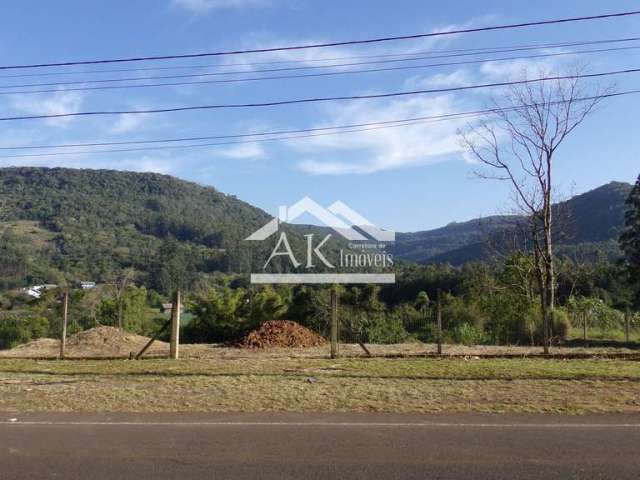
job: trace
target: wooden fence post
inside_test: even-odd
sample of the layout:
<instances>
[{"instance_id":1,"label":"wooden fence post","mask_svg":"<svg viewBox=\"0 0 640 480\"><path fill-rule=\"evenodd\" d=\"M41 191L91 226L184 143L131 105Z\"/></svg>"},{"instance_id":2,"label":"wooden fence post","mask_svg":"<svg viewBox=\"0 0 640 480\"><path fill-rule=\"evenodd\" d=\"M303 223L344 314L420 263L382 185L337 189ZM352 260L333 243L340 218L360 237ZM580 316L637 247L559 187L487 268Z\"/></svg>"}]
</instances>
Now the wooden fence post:
<instances>
[{"instance_id":1,"label":"wooden fence post","mask_svg":"<svg viewBox=\"0 0 640 480\"><path fill-rule=\"evenodd\" d=\"M170 349L170 359L179 359L179 341L180 325L181 303L181 293L179 289L177 289L174 296L171 313L171 326Z\"/></svg>"},{"instance_id":2,"label":"wooden fence post","mask_svg":"<svg viewBox=\"0 0 640 480\"><path fill-rule=\"evenodd\" d=\"M625 312L625 342L629 344L630 338L630 320L631 314L630 309L627 308Z\"/></svg>"},{"instance_id":3,"label":"wooden fence post","mask_svg":"<svg viewBox=\"0 0 640 480\"><path fill-rule=\"evenodd\" d=\"M333 287L331 290L331 322L330 331L331 351L331 355L330 355L332 359L337 358L338 354L338 338L339 332L338 309L338 296L337 287Z\"/></svg>"},{"instance_id":4,"label":"wooden fence post","mask_svg":"<svg viewBox=\"0 0 640 480\"><path fill-rule=\"evenodd\" d=\"M442 320L441 297L441 292L439 288L437 291L436 322L437 320L437 351L438 355L442 355Z\"/></svg>"},{"instance_id":5,"label":"wooden fence post","mask_svg":"<svg viewBox=\"0 0 640 480\"><path fill-rule=\"evenodd\" d=\"M60 346L60 359L65 359L66 339L67 334L68 312L68 290L65 290L63 294L62 315L62 328Z\"/></svg>"}]
</instances>

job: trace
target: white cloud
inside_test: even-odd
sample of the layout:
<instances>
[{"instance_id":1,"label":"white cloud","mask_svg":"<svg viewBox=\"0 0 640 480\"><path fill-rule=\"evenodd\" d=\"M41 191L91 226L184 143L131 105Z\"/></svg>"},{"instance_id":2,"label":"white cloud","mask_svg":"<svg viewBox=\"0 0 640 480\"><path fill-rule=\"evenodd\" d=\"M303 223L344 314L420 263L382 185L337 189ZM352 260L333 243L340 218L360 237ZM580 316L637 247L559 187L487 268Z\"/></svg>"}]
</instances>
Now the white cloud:
<instances>
[{"instance_id":1,"label":"white cloud","mask_svg":"<svg viewBox=\"0 0 640 480\"><path fill-rule=\"evenodd\" d=\"M537 77L540 72L549 72L557 69L561 62L556 58L547 58L545 59L525 59L511 60L507 62L486 62L481 65L479 70L488 80L505 81Z\"/></svg>"},{"instance_id":2,"label":"white cloud","mask_svg":"<svg viewBox=\"0 0 640 480\"><path fill-rule=\"evenodd\" d=\"M214 151L214 155L237 160L256 160L264 158L266 155L264 148L260 143L248 143L246 144L241 144L221 150Z\"/></svg>"},{"instance_id":3,"label":"white cloud","mask_svg":"<svg viewBox=\"0 0 640 480\"><path fill-rule=\"evenodd\" d=\"M416 89L447 88L472 84L474 80L473 76L467 70L457 70L448 74L440 73L428 76L415 76L408 79L404 82L405 88L413 90Z\"/></svg>"},{"instance_id":4,"label":"white cloud","mask_svg":"<svg viewBox=\"0 0 640 480\"><path fill-rule=\"evenodd\" d=\"M255 53L242 55L241 60L229 57L223 60L222 65L233 65L235 70L243 70L250 71L274 68L299 67L331 65L342 62L335 59L366 54L361 51L345 47L330 47L326 48L315 48L295 50L283 50ZM314 38L298 39L275 38L261 33L254 33L242 44L242 48L249 50L254 49L261 49L276 48L288 45L308 45L325 43L331 40ZM356 66L333 67L332 70L346 70L356 68ZM377 49L374 53L378 53Z\"/></svg>"},{"instance_id":5,"label":"white cloud","mask_svg":"<svg viewBox=\"0 0 640 480\"><path fill-rule=\"evenodd\" d=\"M173 5L184 9L190 12L198 14L202 14L210 12L214 10L233 9L238 9L252 7L270 6L272 4L272 0L172 0Z\"/></svg>"},{"instance_id":6,"label":"white cloud","mask_svg":"<svg viewBox=\"0 0 640 480\"><path fill-rule=\"evenodd\" d=\"M175 163L171 158L161 158L161 156L156 156L146 155L139 158L133 159L126 159L119 161L115 168L123 170L128 170L142 172L152 172L164 174L169 174L174 171Z\"/></svg>"},{"instance_id":7,"label":"white cloud","mask_svg":"<svg viewBox=\"0 0 640 480\"><path fill-rule=\"evenodd\" d=\"M75 113L80 111L84 100L83 94L79 92L66 92L62 90L50 95L12 95L10 101L11 107L17 111L29 115L54 115ZM72 121L73 117L48 118L44 121L49 125L59 127L65 127Z\"/></svg>"},{"instance_id":8,"label":"white cloud","mask_svg":"<svg viewBox=\"0 0 640 480\"><path fill-rule=\"evenodd\" d=\"M316 175L364 174L436 163L462 151L457 132L458 128L464 126L466 121L461 119L442 122L419 123L397 127L353 132L302 140L290 140L285 144L302 156L297 166L304 172ZM435 97L431 96L422 96L384 102L354 102L344 105L330 107L326 112L333 120L331 124L349 124L368 123L383 120L433 116L463 109L452 95Z\"/></svg>"},{"instance_id":9,"label":"white cloud","mask_svg":"<svg viewBox=\"0 0 640 480\"><path fill-rule=\"evenodd\" d=\"M149 117L149 115L145 114L123 114L119 115L114 123L109 129L110 133L115 134L129 133L138 129L142 126Z\"/></svg>"}]
</instances>

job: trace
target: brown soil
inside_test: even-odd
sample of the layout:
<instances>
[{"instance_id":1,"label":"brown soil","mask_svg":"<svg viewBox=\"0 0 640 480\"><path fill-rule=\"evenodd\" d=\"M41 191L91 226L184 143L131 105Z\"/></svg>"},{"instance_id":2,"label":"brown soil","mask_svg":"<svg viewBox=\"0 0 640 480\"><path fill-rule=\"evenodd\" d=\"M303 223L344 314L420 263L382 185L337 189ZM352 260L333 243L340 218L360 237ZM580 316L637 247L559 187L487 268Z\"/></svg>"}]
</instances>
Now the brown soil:
<instances>
[{"instance_id":1,"label":"brown soil","mask_svg":"<svg viewBox=\"0 0 640 480\"><path fill-rule=\"evenodd\" d=\"M316 333L292 321L282 320L274 320L265 322L258 328L248 334L239 345L245 348L272 348L276 347L299 348L316 347L325 343L325 339Z\"/></svg>"},{"instance_id":2,"label":"brown soil","mask_svg":"<svg viewBox=\"0 0 640 480\"><path fill-rule=\"evenodd\" d=\"M323 338L294 322L282 321L271 321L249 334L243 341L240 349L221 344L180 344L180 358L229 360L240 359L257 360L271 358L326 358L329 354L329 348ZM147 337L124 332L112 327L99 327L70 336L67 341L66 357L71 358L128 358L131 352L137 353L148 341ZM539 355L542 351L541 347L507 346L466 346L445 344L443 348L444 356L520 356L525 357ZM0 351L0 358L57 358L59 354L59 340L44 338L7 350ZM436 344L406 343L402 344L382 345L366 344L373 356L400 356L433 355L436 351ZM576 355L604 357L627 354L638 354L638 350L624 348L582 347L552 347L553 357L572 357ZM340 343L339 348L340 357L362 357L367 356L359 345ZM169 352L168 343L156 341L144 357L167 357ZM276 327L283 324L288 326L281 328Z\"/></svg>"},{"instance_id":3,"label":"brown soil","mask_svg":"<svg viewBox=\"0 0 640 480\"><path fill-rule=\"evenodd\" d=\"M132 334L113 327L102 326L80 332L67 338L65 357L69 358L90 357L128 357L131 352L136 353L149 341L148 337ZM60 341L55 339L43 338L16 347L6 352L2 352L3 356L11 357L42 358L55 357L59 355ZM168 343L156 341L148 351L150 355L168 352Z\"/></svg>"}]
</instances>

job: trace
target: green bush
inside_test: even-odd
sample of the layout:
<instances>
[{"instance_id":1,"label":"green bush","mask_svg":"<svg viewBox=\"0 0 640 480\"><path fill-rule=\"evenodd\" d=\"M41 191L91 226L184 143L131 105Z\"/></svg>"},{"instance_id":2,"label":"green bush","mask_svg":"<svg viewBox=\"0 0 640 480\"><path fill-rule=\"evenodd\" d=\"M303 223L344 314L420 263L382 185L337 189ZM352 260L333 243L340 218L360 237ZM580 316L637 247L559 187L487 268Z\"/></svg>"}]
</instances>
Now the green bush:
<instances>
[{"instance_id":1,"label":"green bush","mask_svg":"<svg viewBox=\"0 0 640 480\"><path fill-rule=\"evenodd\" d=\"M432 318L429 311L425 308L424 311L420 311L410 304L402 304L393 308L388 315L392 320L400 323L404 328L408 334L423 341L429 340L431 331L430 326L432 322Z\"/></svg>"},{"instance_id":2,"label":"green bush","mask_svg":"<svg viewBox=\"0 0 640 480\"><path fill-rule=\"evenodd\" d=\"M499 295L492 295L483 299L483 309L489 319L485 324L485 330L490 336L491 343L496 344L509 344L530 343L532 338L532 332L535 332L537 327L537 307L529 303L519 296L504 293Z\"/></svg>"},{"instance_id":3,"label":"green bush","mask_svg":"<svg viewBox=\"0 0 640 480\"><path fill-rule=\"evenodd\" d=\"M553 326L552 331L555 338L559 340L565 340L569 333L571 328L571 324L570 317L566 310L561 308L554 309L553 322Z\"/></svg>"},{"instance_id":4,"label":"green bush","mask_svg":"<svg viewBox=\"0 0 640 480\"><path fill-rule=\"evenodd\" d=\"M474 303L470 302L466 302L463 298L459 297L447 296L442 307L442 313L443 329L451 331L464 324L472 325L479 330L482 330L485 322L485 316L480 308Z\"/></svg>"},{"instance_id":5,"label":"green bush","mask_svg":"<svg viewBox=\"0 0 640 480\"><path fill-rule=\"evenodd\" d=\"M449 336L454 343L470 346L486 343L487 339L483 331L466 322L457 326L451 331Z\"/></svg>"},{"instance_id":6,"label":"green bush","mask_svg":"<svg viewBox=\"0 0 640 480\"><path fill-rule=\"evenodd\" d=\"M237 341L254 326L246 317L242 309L248 305L245 291L241 289L233 290L225 286L221 289L213 289L197 297L187 305L187 312L193 315L193 319L183 330L185 343L206 343L229 342Z\"/></svg>"},{"instance_id":7,"label":"green bush","mask_svg":"<svg viewBox=\"0 0 640 480\"><path fill-rule=\"evenodd\" d=\"M10 316L0 320L0 349L9 349L21 344L29 342L33 337L33 333L28 323L22 319L15 316Z\"/></svg>"},{"instance_id":8,"label":"green bush","mask_svg":"<svg viewBox=\"0 0 640 480\"><path fill-rule=\"evenodd\" d=\"M523 343L529 344L532 346L542 341L542 320L539 305L531 305L523 314L520 333L520 338Z\"/></svg>"},{"instance_id":9,"label":"green bush","mask_svg":"<svg viewBox=\"0 0 640 480\"><path fill-rule=\"evenodd\" d=\"M551 330L551 341L562 341L566 339L571 330L571 321L570 316L564 308L554 308ZM536 306L531 309L527 317L527 321L531 329L533 342L536 344L542 344L544 339L543 332L543 322L539 306Z\"/></svg>"},{"instance_id":10,"label":"green bush","mask_svg":"<svg viewBox=\"0 0 640 480\"><path fill-rule=\"evenodd\" d=\"M409 337L408 333L404 327L401 319L393 315L375 316L366 325L364 329L364 338L367 343L389 344L402 343L406 341Z\"/></svg>"}]
</instances>

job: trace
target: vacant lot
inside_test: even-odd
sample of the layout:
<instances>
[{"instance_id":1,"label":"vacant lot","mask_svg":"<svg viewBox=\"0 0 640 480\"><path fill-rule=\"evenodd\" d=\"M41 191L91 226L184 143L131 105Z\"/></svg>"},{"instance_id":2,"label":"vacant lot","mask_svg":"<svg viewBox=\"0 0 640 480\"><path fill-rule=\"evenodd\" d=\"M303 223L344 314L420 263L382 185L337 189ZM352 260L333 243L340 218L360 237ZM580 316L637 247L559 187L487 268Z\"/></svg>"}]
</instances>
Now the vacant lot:
<instances>
[{"instance_id":1,"label":"vacant lot","mask_svg":"<svg viewBox=\"0 0 640 480\"><path fill-rule=\"evenodd\" d=\"M247 352L234 358L194 358L177 361L154 359L138 361L116 360L69 360L65 361L10 359L0 359L0 411L10 412L33 411L143 412L178 411L310 411L448 412L469 411L496 412L557 412L574 414L592 412L640 412L640 361L592 359L570 360L532 359L415 358L403 359L381 358L345 358L337 360L318 358L293 358L271 353Z\"/></svg>"}]
</instances>

